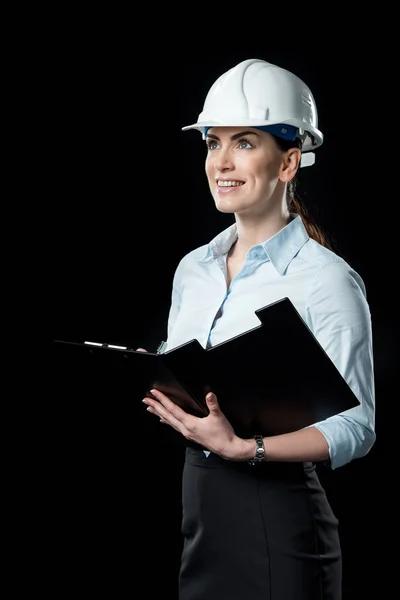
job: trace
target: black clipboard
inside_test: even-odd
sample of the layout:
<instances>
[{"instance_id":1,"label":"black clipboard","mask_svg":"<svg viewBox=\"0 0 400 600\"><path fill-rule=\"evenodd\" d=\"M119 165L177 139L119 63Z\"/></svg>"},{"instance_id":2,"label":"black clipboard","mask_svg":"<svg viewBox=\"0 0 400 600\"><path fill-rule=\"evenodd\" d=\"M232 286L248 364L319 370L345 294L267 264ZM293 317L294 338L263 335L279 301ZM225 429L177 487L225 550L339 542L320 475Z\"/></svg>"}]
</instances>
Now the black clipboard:
<instances>
[{"instance_id":1,"label":"black clipboard","mask_svg":"<svg viewBox=\"0 0 400 600\"><path fill-rule=\"evenodd\" d=\"M205 350L196 339L164 353L143 352L128 348L90 342L74 342L63 340L53 340L74 353L83 353L89 361L100 360L111 368L112 364L131 372L144 397L153 387L161 390L186 411L201 418L208 414L205 397L210 390L216 393L221 408L238 435L245 437L260 433L266 436L295 431L359 405L359 401L341 374L317 340L289 298L283 298L254 312L260 321L260 325L235 337Z\"/></svg>"}]
</instances>

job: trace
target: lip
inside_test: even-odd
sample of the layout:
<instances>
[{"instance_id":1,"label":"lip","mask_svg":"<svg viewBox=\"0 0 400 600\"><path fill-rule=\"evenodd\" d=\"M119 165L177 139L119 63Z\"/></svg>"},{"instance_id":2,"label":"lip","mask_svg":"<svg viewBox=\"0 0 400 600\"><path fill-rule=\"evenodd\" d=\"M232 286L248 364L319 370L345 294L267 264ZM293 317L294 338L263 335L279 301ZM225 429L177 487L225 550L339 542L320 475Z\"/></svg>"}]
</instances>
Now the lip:
<instances>
[{"instance_id":1,"label":"lip","mask_svg":"<svg viewBox=\"0 0 400 600\"><path fill-rule=\"evenodd\" d=\"M245 184L245 182L242 182L242 185L236 186L226 187L222 187L218 186L218 182L221 181L230 181L233 179L229 178L218 178L216 181L216 189L218 194L226 194L233 193L238 190L242 188Z\"/></svg>"},{"instance_id":2,"label":"lip","mask_svg":"<svg viewBox=\"0 0 400 600\"><path fill-rule=\"evenodd\" d=\"M227 194L236 192L244 186L226 187L221 187L217 186L217 193L220 194Z\"/></svg>"}]
</instances>

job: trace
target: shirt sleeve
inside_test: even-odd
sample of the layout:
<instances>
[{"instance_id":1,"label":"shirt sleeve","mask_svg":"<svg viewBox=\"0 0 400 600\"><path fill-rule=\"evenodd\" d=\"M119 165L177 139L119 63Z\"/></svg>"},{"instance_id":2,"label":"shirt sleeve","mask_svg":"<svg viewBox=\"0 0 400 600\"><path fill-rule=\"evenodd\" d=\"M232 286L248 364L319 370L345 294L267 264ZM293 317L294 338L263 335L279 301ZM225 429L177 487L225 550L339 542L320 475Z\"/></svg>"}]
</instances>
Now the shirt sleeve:
<instances>
[{"instance_id":1,"label":"shirt sleeve","mask_svg":"<svg viewBox=\"0 0 400 600\"><path fill-rule=\"evenodd\" d=\"M180 310L181 304L181 290L184 267L185 257L179 263L175 271L172 284L171 300L168 318L167 329L167 339L165 344L163 348L163 352L166 352L169 348L168 344L168 340L174 327L176 320Z\"/></svg>"},{"instance_id":2,"label":"shirt sleeve","mask_svg":"<svg viewBox=\"0 0 400 600\"><path fill-rule=\"evenodd\" d=\"M307 304L307 318L308 324L316 337L357 397L361 405L319 422L313 424L325 437L328 442L331 468L337 468L368 453L375 441L375 398L372 331L370 310L367 302L365 286L360 276L345 261L338 261L324 266L319 272Z\"/></svg>"}]
</instances>

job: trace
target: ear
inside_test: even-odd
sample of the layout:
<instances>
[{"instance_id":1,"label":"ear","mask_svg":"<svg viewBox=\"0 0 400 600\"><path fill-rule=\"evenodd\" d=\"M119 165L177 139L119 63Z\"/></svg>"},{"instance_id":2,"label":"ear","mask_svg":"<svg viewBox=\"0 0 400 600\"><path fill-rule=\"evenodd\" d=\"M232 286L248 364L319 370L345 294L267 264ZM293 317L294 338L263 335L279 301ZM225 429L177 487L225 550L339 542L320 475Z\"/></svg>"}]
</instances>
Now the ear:
<instances>
[{"instance_id":1,"label":"ear","mask_svg":"<svg viewBox=\"0 0 400 600\"><path fill-rule=\"evenodd\" d=\"M283 158L280 173L280 180L284 182L289 182L295 175L299 167L301 158L301 151L297 148L290 148L283 156Z\"/></svg>"}]
</instances>

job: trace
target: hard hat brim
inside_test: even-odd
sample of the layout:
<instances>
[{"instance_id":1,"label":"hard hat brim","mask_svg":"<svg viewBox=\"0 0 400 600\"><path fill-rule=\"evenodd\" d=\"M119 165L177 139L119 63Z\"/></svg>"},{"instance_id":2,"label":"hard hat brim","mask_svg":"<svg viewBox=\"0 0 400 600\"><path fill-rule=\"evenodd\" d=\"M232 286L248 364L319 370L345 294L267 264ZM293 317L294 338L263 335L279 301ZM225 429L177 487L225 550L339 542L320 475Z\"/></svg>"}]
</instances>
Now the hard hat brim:
<instances>
[{"instance_id":1,"label":"hard hat brim","mask_svg":"<svg viewBox=\"0 0 400 600\"><path fill-rule=\"evenodd\" d=\"M264 121L247 119L245 120L238 120L234 123L224 123L210 120L202 122L200 121L196 123L182 127L181 131L194 130L199 130L202 134L205 128L218 127L262 127L286 123L288 125L299 127L299 123L294 120L281 121L278 123L273 123L270 121ZM309 135L312 139L312 143L306 144L302 151L312 150L322 145L323 141L323 133L316 128L310 125L306 130ZM304 129L304 124L302 124L302 125Z\"/></svg>"}]
</instances>

